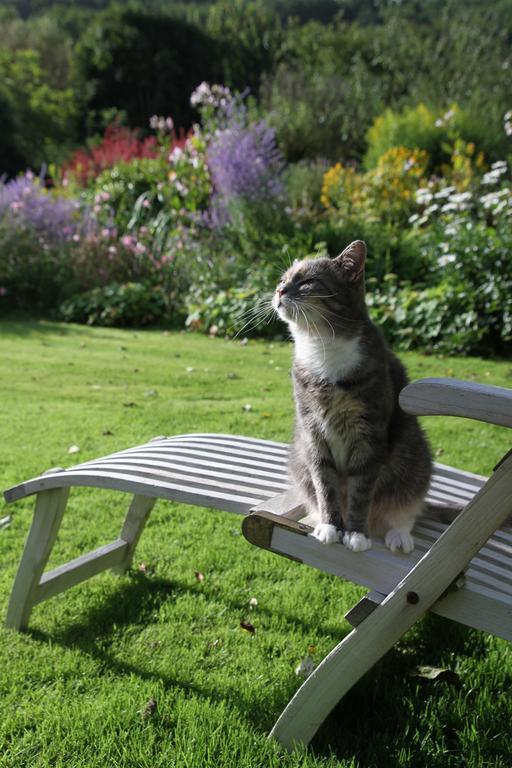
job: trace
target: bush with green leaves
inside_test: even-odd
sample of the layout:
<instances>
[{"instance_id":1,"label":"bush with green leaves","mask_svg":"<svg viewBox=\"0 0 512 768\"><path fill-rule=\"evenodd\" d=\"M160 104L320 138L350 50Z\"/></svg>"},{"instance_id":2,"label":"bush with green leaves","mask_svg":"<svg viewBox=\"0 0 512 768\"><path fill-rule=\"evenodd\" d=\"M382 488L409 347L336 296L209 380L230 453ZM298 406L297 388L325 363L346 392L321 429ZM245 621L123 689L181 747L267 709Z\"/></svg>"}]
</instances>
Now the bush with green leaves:
<instances>
[{"instance_id":1,"label":"bush with green leaves","mask_svg":"<svg viewBox=\"0 0 512 768\"><path fill-rule=\"evenodd\" d=\"M58 317L67 322L76 322L91 325L123 327L141 327L157 325L169 327L174 327L183 322L183 311L177 295L169 294L163 286L149 282L129 282L125 283L113 283L101 287L97 287L68 299L59 306Z\"/></svg>"},{"instance_id":2,"label":"bush with green leaves","mask_svg":"<svg viewBox=\"0 0 512 768\"><path fill-rule=\"evenodd\" d=\"M428 153L430 171L439 173L450 162L458 141L473 145L473 153L483 151L494 154L493 148L489 147L482 124L474 120L470 115L459 108L457 104L452 104L448 110L432 110L424 104L419 104L413 107L406 107L400 111L387 109L375 119L367 133L367 149L364 159L365 168L372 169L377 167L380 158L391 149L401 146L413 151L423 150Z\"/></svg>"},{"instance_id":3,"label":"bush with green leaves","mask_svg":"<svg viewBox=\"0 0 512 768\"><path fill-rule=\"evenodd\" d=\"M12 51L0 46L0 110L6 113L6 123L2 125L2 148L0 154L3 164L0 168L0 176L6 172L11 175L31 167L38 171L50 162L59 162L63 160L74 140L79 112L79 94L69 85L64 88L55 88L48 82L48 78L41 65L40 55L36 50L24 49Z\"/></svg>"},{"instance_id":4,"label":"bush with green leaves","mask_svg":"<svg viewBox=\"0 0 512 768\"><path fill-rule=\"evenodd\" d=\"M195 86L203 80L218 80L216 44L200 27L162 13L147 12L136 7L113 6L102 13L98 13L92 23L86 28L75 49L75 66L87 99L87 109L97 111L116 106L127 114L129 126L143 128L152 114L168 114L171 109L176 126L187 128L193 123L194 114L189 102L189 96Z\"/></svg>"}]
</instances>

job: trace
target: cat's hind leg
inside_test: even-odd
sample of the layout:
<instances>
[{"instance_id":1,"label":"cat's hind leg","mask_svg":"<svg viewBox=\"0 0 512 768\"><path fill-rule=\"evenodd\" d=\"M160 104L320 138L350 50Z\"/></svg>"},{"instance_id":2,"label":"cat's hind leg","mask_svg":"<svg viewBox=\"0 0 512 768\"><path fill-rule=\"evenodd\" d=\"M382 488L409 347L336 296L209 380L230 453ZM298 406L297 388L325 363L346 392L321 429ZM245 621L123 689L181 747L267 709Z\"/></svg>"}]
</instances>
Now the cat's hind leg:
<instances>
[{"instance_id":1,"label":"cat's hind leg","mask_svg":"<svg viewBox=\"0 0 512 768\"><path fill-rule=\"evenodd\" d=\"M369 521L369 527L373 535L382 536L387 547L393 552L401 552L408 554L414 550L414 542L412 531L414 524L423 507L423 499L410 502L404 506L391 505L384 509L382 505L375 505L372 510Z\"/></svg>"}]
</instances>

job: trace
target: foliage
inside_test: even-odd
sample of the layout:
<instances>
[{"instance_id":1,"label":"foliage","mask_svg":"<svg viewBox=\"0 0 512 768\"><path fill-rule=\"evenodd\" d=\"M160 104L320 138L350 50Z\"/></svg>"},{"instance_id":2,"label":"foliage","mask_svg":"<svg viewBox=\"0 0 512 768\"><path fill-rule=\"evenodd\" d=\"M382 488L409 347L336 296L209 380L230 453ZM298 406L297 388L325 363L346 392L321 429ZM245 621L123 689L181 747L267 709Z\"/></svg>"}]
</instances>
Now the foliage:
<instances>
[{"instance_id":1,"label":"foliage","mask_svg":"<svg viewBox=\"0 0 512 768\"><path fill-rule=\"evenodd\" d=\"M457 145L461 146L472 145L472 153L478 154L478 148L486 145L480 131L481 127L472 123L470 117L453 103L448 111L433 111L423 104L412 107L407 107L398 112L388 109L375 119L367 134L368 148L364 160L366 167L370 169L375 167L384 153L395 147L402 146L410 150L419 149L426 151L429 158L429 170L438 172L450 162Z\"/></svg>"},{"instance_id":2,"label":"foliage","mask_svg":"<svg viewBox=\"0 0 512 768\"><path fill-rule=\"evenodd\" d=\"M75 59L78 75L88 95L88 108L97 111L114 106L126 113L130 126L144 127L150 114L165 114L171 109L176 126L190 127L193 119L193 113L188 101L190 92L202 80L211 79L216 60L214 43L201 29L180 19L134 10L122 10L115 8L97 16L83 35L76 48Z\"/></svg>"},{"instance_id":3,"label":"foliage","mask_svg":"<svg viewBox=\"0 0 512 768\"><path fill-rule=\"evenodd\" d=\"M422 183L426 184L425 173L428 160L426 151L398 146L388 150L379 159L375 168L363 174L358 172L354 167L343 167L339 162L325 173L321 200L328 211L344 218L358 218L368 222L377 221L397 227L406 223L416 204L415 192Z\"/></svg>"},{"instance_id":4,"label":"foliage","mask_svg":"<svg viewBox=\"0 0 512 768\"><path fill-rule=\"evenodd\" d=\"M253 93L257 93L261 79L264 73L272 70L283 36L283 29L278 15L266 4L252 0L221 0L211 4L205 19L205 29L216 45L218 60L218 69L214 77L220 77L222 82L234 89L250 89ZM214 79L211 73L209 79Z\"/></svg>"},{"instance_id":5,"label":"foliage","mask_svg":"<svg viewBox=\"0 0 512 768\"><path fill-rule=\"evenodd\" d=\"M311 161L306 160L288 165L283 174L283 181L289 205L299 220L302 216L312 217L322 211L321 198L324 176L328 168L328 163L324 160L319 159Z\"/></svg>"},{"instance_id":6,"label":"foliage","mask_svg":"<svg viewBox=\"0 0 512 768\"><path fill-rule=\"evenodd\" d=\"M79 215L79 205L77 201L60 197L53 195L44 187L40 178L34 176L30 171L25 175L0 184L0 222L5 226L10 226L17 230L26 229L34 232L41 240L41 245L55 245L73 238L81 230L87 227L87 221L83 214Z\"/></svg>"},{"instance_id":7,"label":"foliage","mask_svg":"<svg viewBox=\"0 0 512 768\"><path fill-rule=\"evenodd\" d=\"M21 227L2 221L0 225L0 310L11 309L22 309L30 311L51 311L66 294L66 289L71 279L71 257L72 243L47 243L34 229Z\"/></svg>"},{"instance_id":8,"label":"foliage","mask_svg":"<svg viewBox=\"0 0 512 768\"><path fill-rule=\"evenodd\" d=\"M78 96L71 87L56 89L49 85L42 70L39 53L32 50L17 50L12 52L0 46L0 102L5 103L3 109L8 112L7 139L11 141L14 158L6 157L6 165L0 169L1 174L6 171L11 175L21 168L26 168L29 164L38 171L44 163L61 161L69 148L70 138L74 136L78 110Z\"/></svg>"},{"instance_id":9,"label":"foliage","mask_svg":"<svg viewBox=\"0 0 512 768\"><path fill-rule=\"evenodd\" d=\"M147 283L127 282L129 283L114 283L101 287L97 287L68 299L59 307L59 317L67 322L85 323L89 325L127 327L141 327L158 324L168 325L176 323L179 317L173 298L166 290L164 286Z\"/></svg>"},{"instance_id":10,"label":"foliage","mask_svg":"<svg viewBox=\"0 0 512 768\"><path fill-rule=\"evenodd\" d=\"M128 163L135 158L152 157L157 156L156 140L153 136L140 140L136 133L128 128L117 124L110 124L105 130L104 136L100 142L85 149L75 150L69 159L62 165L62 176L66 181L70 179L82 186L86 186L92 181L104 170L122 162Z\"/></svg>"}]
</instances>

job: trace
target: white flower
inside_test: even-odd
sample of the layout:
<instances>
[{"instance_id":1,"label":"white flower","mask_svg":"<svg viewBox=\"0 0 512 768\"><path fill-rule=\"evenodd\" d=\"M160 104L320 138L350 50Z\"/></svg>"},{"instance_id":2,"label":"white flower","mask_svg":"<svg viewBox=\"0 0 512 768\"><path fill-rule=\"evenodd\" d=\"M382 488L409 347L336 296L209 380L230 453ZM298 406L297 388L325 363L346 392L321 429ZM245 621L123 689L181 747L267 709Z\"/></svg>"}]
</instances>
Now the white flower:
<instances>
[{"instance_id":1,"label":"white flower","mask_svg":"<svg viewBox=\"0 0 512 768\"><path fill-rule=\"evenodd\" d=\"M432 194L429 190L424 187L420 187L416 192L416 202L421 205L424 204L428 204L432 199Z\"/></svg>"},{"instance_id":2,"label":"white flower","mask_svg":"<svg viewBox=\"0 0 512 768\"><path fill-rule=\"evenodd\" d=\"M450 263L456 261L456 256L453 254L448 253L443 255L438 258L438 262L439 266L443 267Z\"/></svg>"},{"instance_id":3,"label":"white flower","mask_svg":"<svg viewBox=\"0 0 512 768\"><path fill-rule=\"evenodd\" d=\"M169 162L174 163L175 163L180 159L183 154L183 150L179 147L178 146L174 147L168 158Z\"/></svg>"},{"instance_id":4,"label":"white flower","mask_svg":"<svg viewBox=\"0 0 512 768\"><path fill-rule=\"evenodd\" d=\"M450 195L456 191L454 186L448 186L444 188L435 193L434 197L437 199L441 199L450 197Z\"/></svg>"},{"instance_id":5,"label":"white flower","mask_svg":"<svg viewBox=\"0 0 512 768\"><path fill-rule=\"evenodd\" d=\"M211 90L209 84L203 81L193 92L190 98L190 102L192 106L197 106L201 104L206 102L211 95Z\"/></svg>"}]
</instances>

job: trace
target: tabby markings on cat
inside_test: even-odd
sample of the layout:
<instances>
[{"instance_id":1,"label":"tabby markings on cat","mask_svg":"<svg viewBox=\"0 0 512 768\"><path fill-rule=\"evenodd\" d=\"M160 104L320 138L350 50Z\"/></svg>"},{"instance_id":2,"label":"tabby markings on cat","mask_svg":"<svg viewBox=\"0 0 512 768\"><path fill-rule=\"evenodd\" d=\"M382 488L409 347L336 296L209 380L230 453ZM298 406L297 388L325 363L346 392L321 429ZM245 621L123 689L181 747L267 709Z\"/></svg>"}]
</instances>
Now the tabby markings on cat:
<instances>
[{"instance_id":1,"label":"tabby markings on cat","mask_svg":"<svg viewBox=\"0 0 512 768\"><path fill-rule=\"evenodd\" d=\"M362 241L354 241L336 259L320 258L298 261L285 273L275 292L272 306L288 325L295 343L293 377L296 410L295 433L290 452L289 469L290 483L299 490L308 511L317 521L313 534L319 541L328 544L338 541L341 535L344 544L353 551L363 551L371 546L371 535L381 536L392 551L410 552L414 547L411 531L429 485L432 465L429 446L416 418L401 411L398 404L398 394L408 381L405 369L388 347L380 331L369 318L365 301L364 274L366 247Z\"/></svg>"}]
</instances>

